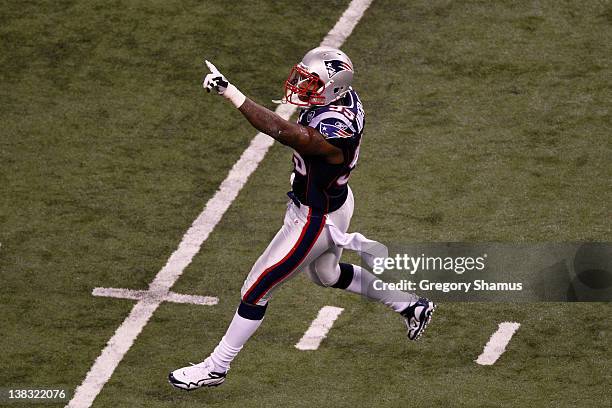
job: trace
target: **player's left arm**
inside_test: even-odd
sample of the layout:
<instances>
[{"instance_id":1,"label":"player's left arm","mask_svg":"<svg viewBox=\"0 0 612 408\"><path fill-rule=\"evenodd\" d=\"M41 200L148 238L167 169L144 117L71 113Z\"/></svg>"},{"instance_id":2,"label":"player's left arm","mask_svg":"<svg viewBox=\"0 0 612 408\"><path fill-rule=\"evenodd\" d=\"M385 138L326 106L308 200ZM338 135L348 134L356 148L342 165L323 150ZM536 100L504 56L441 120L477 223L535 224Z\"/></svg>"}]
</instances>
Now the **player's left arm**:
<instances>
[{"instance_id":1,"label":"player's left arm","mask_svg":"<svg viewBox=\"0 0 612 408\"><path fill-rule=\"evenodd\" d=\"M212 88L231 101L256 129L272 137L281 143L291 147L303 155L316 155L323 156L329 163L340 163L344 160L342 150L326 141L325 137L315 129L285 120L273 112L246 97L219 72L214 65L206 61L211 73L205 77L203 85L209 92Z\"/></svg>"}]
</instances>

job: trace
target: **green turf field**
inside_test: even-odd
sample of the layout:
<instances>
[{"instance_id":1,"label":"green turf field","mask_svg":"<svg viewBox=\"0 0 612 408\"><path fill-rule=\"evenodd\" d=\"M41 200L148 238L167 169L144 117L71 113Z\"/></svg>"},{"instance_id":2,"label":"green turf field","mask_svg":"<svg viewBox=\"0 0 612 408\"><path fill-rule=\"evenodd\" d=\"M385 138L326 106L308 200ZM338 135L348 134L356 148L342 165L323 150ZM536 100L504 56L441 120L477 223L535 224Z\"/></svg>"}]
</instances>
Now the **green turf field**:
<instances>
[{"instance_id":1,"label":"green turf field","mask_svg":"<svg viewBox=\"0 0 612 408\"><path fill-rule=\"evenodd\" d=\"M201 89L205 56L248 96L272 109L291 66L321 41L348 5L348 1L266 2L132 1L8 1L0 9L0 323L0 387L78 387L105 344L133 307L134 301L91 296L94 286L145 290L256 133L231 105ZM351 229L390 243L439 241L516 242L612 241L612 3L608 1L419 1L375 0L343 47L356 66L355 86L363 100L367 122L359 164L350 181L357 201ZM177 293L218 296L218 306L162 303L94 402L93 407L334 407L338 406L427 407L612 407L612 305L601 303L563 304L441 304L422 341L407 342L400 318L380 306L339 291L319 288L300 276L275 293L261 329L237 357L223 387L184 393L167 385L167 371L204 358L218 342L234 312L245 275L282 223L291 164L289 149L276 143L174 287ZM325 304L345 308L318 350L305 353L293 347ZM495 365L484 367L473 363L501 321L520 321L521 327Z\"/></svg>"}]
</instances>

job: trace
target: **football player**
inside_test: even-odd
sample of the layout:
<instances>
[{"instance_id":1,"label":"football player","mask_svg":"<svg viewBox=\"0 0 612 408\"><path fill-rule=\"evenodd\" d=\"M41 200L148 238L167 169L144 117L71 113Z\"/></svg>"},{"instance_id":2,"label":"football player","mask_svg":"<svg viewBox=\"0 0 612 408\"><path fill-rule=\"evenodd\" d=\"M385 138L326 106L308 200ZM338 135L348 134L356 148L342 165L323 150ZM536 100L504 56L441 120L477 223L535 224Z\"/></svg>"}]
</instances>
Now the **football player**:
<instances>
[{"instance_id":1,"label":"football player","mask_svg":"<svg viewBox=\"0 0 612 408\"><path fill-rule=\"evenodd\" d=\"M227 331L213 352L201 363L175 370L169 374L170 384L188 390L206 386L218 386L224 382L231 362L260 325L273 291L289 278L303 271L318 285L346 290L383 303L404 317L409 340L416 340L427 326L435 307L434 303L415 294L389 290L373 290L373 284L378 278L361 266L339 262L343 247L358 249L360 245L371 242L358 233L347 234L355 202L347 180L357 164L365 121L365 113L357 92L351 87L354 71L352 62L344 52L331 47L318 47L306 53L301 62L293 67L285 84L284 102L301 106L297 123L290 122L248 98L210 63L205 61L211 73L204 78L203 87L209 92L213 90L231 102L255 128L293 149L292 190L287 194L290 198L282 227L253 266L245 281L241 291L241 301Z\"/></svg>"}]
</instances>

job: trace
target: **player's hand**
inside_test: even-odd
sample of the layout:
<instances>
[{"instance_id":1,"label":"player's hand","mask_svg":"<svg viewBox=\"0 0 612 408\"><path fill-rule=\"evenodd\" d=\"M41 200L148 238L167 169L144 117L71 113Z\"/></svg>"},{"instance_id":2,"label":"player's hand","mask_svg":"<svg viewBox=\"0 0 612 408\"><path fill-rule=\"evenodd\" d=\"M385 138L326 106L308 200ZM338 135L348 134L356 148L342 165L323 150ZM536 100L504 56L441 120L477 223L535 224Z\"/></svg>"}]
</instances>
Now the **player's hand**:
<instances>
[{"instance_id":1,"label":"player's hand","mask_svg":"<svg viewBox=\"0 0 612 408\"><path fill-rule=\"evenodd\" d=\"M222 95L232 103L237 109L245 102L246 98L239 90L226 79L212 63L205 59L206 64L211 73L206 75L203 81L203 86L209 93L213 88L218 94Z\"/></svg>"},{"instance_id":2,"label":"player's hand","mask_svg":"<svg viewBox=\"0 0 612 408\"><path fill-rule=\"evenodd\" d=\"M218 70L212 63L207 60L205 60L206 65L210 71L210 73L206 75L203 81L203 87L209 92L213 89L222 96L230 85L228 80Z\"/></svg>"}]
</instances>

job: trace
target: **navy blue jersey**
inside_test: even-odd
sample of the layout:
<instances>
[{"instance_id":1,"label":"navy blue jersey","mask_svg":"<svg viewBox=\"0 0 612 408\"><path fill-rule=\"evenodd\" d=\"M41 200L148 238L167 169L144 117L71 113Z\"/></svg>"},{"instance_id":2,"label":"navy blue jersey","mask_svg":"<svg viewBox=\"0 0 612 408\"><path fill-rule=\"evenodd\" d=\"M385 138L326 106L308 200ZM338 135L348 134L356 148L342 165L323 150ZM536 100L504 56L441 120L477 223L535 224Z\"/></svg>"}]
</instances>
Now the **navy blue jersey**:
<instances>
[{"instance_id":1,"label":"navy blue jersey","mask_svg":"<svg viewBox=\"0 0 612 408\"><path fill-rule=\"evenodd\" d=\"M363 107L356 92L351 88L343 97L329 105L323 106L314 106L300 111L298 123L315 129L323 135L327 141L343 151L344 161L339 164L329 164L320 156L302 156L295 151L293 157L294 166L292 188L293 192L300 202L311 207L316 212L325 214L334 211L342 206L347 197L348 191L347 183L351 172L357 163L365 118Z\"/></svg>"}]
</instances>

